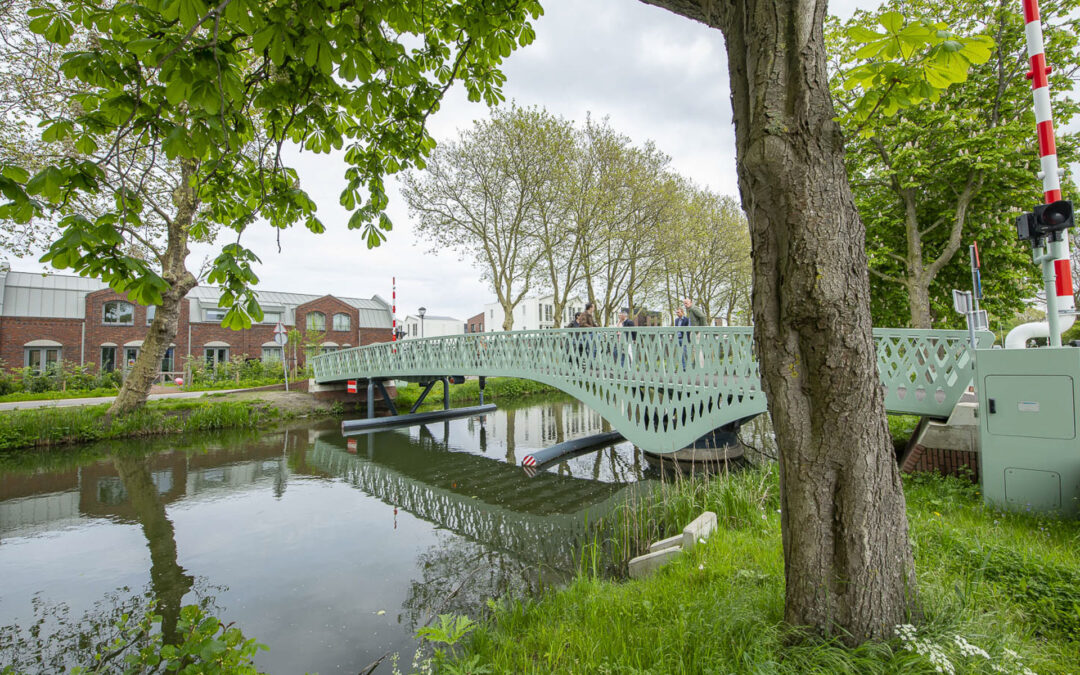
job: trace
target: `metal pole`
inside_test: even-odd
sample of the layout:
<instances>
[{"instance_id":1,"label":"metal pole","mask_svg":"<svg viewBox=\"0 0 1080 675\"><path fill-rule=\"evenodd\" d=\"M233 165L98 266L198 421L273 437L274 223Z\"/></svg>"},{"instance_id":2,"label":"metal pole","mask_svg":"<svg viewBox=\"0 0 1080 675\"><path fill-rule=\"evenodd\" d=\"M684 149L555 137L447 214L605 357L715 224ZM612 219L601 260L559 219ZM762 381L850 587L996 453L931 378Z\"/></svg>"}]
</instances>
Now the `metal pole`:
<instances>
[{"instance_id":1,"label":"metal pole","mask_svg":"<svg viewBox=\"0 0 1080 675\"><path fill-rule=\"evenodd\" d=\"M973 310L977 313L980 309L979 304L982 294L980 264L978 253L977 244L973 244L969 246L969 256L972 276L973 290L972 288L973 300Z\"/></svg>"},{"instance_id":2,"label":"metal pole","mask_svg":"<svg viewBox=\"0 0 1080 675\"><path fill-rule=\"evenodd\" d=\"M289 388L288 369L286 360L285 345L281 345L282 355L283 370L285 379L285 391L288 392Z\"/></svg>"},{"instance_id":3,"label":"metal pole","mask_svg":"<svg viewBox=\"0 0 1080 675\"><path fill-rule=\"evenodd\" d=\"M1034 105L1041 169L1038 176L1043 180L1044 202L1049 204L1061 199L1060 178L1055 142L1048 79L1051 69L1046 63L1043 42L1043 36L1037 0L1022 0L1027 46L1031 69L1026 75L1032 82ZM1061 346L1059 315L1061 309L1071 314L1075 307L1072 289L1068 234L1062 231L1061 241L1049 242L1046 256L1042 256L1043 279L1045 285L1050 346Z\"/></svg>"},{"instance_id":4,"label":"metal pole","mask_svg":"<svg viewBox=\"0 0 1080 675\"><path fill-rule=\"evenodd\" d=\"M374 418L374 381L369 378L367 385L367 416L369 419Z\"/></svg>"},{"instance_id":5,"label":"metal pole","mask_svg":"<svg viewBox=\"0 0 1080 675\"><path fill-rule=\"evenodd\" d=\"M450 410L449 378L445 376L442 380L444 388L444 410Z\"/></svg>"}]
</instances>

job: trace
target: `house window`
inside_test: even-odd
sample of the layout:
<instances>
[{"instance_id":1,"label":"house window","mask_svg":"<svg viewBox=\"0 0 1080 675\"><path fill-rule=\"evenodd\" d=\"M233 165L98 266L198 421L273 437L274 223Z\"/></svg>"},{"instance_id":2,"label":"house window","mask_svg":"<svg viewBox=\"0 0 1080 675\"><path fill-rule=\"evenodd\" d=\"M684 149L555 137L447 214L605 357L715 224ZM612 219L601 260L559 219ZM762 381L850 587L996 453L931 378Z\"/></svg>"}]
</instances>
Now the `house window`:
<instances>
[{"instance_id":1,"label":"house window","mask_svg":"<svg viewBox=\"0 0 1080 675\"><path fill-rule=\"evenodd\" d=\"M336 351L340 348L336 346L325 346L325 345L321 347L321 353L331 353Z\"/></svg>"},{"instance_id":2,"label":"house window","mask_svg":"<svg viewBox=\"0 0 1080 675\"><path fill-rule=\"evenodd\" d=\"M204 312L204 321L221 322L227 313L227 309L217 308L207 309Z\"/></svg>"},{"instance_id":3,"label":"house window","mask_svg":"<svg viewBox=\"0 0 1080 675\"><path fill-rule=\"evenodd\" d=\"M214 369L220 365L227 364L229 360L229 349L226 347L210 347L205 349L205 358L207 366Z\"/></svg>"},{"instance_id":4,"label":"house window","mask_svg":"<svg viewBox=\"0 0 1080 675\"><path fill-rule=\"evenodd\" d=\"M39 373L54 368L60 360L61 347L29 347L24 349L24 363L27 368Z\"/></svg>"},{"instance_id":5,"label":"house window","mask_svg":"<svg viewBox=\"0 0 1080 675\"><path fill-rule=\"evenodd\" d=\"M338 313L333 316L333 330L338 331L347 331L351 330L351 318L348 314Z\"/></svg>"},{"instance_id":6,"label":"house window","mask_svg":"<svg viewBox=\"0 0 1080 675\"><path fill-rule=\"evenodd\" d=\"M133 367L138 357L140 350L138 347L124 347L124 368L129 369Z\"/></svg>"},{"instance_id":7,"label":"house window","mask_svg":"<svg viewBox=\"0 0 1080 675\"><path fill-rule=\"evenodd\" d=\"M156 306L148 306L147 309L146 322L147 326L151 324L156 314Z\"/></svg>"},{"instance_id":8,"label":"house window","mask_svg":"<svg viewBox=\"0 0 1080 675\"><path fill-rule=\"evenodd\" d=\"M325 331L326 325L325 314L318 312L311 312L306 315L306 330Z\"/></svg>"},{"instance_id":9,"label":"house window","mask_svg":"<svg viewBox=\"0 0 1080 675\"><path fill-rule=\"evenodd\" d=\"M413 337L416 337L418 333L418 325L414 323L415 324L411 324L411 333Z\"/></svg>"},{"instance_id":10,"label":"house window","mask_svg":"<svg viewBox=\"0 0 1080 675\"><path fill-rule=\"evenodd\" d=\"M282 360L282 349L279 347L262 347L262 361L265 363L280 363Z\"/></svg>"},{"instance_id":11,"label":"house window","mask_svg":"<svg viewBox=\"0 0 1080 675\"><path fill-rule=\"evenodd\" d=\"M489 312L489 318L492 318L493 320L493 309L490 309Z\"/></svg>"},{"instance_id":12,"label":"house window","mask_svg":"<svg viewBox=\"0 0 1080 675\"><path fill-rule=\"evenodd\" d=\"M166 373L174 371L174 348L170 346L166 351L162 359L161 366L161 372Z\"/></svg>"},{"instance_id":13,"label":"house window","mask_svg":"<svg viewBox=\"0 0 1080 675\"><path fill-rule=\"evenodd\" d=\"M134 309L131 303L119 301L110 301L103 304L103 323L110 325L133 325Z\"/></svg>"},{"instance_id":14,"label":"house window","mask_svg":"<svg viewBox=\"0 0 1080 675\"><path fill-rule=\"evenodd\" d=\"M264 312L264 317L262 323L267 324L274 324L281 323L283 318L282 312Z\"/></svg>"},{"instance_id":15,"label":"house window","mask_svg":"<svg viewBox=\"0 0 1080 675\"><path fill-rule=\"evenodd\" d=\"M100 372L113 372L116 368L116 347L113 346L101 347L101 362Z\"/></svg>"},{"instance_id":16,"label":"house window","mask_svg":"<svg viewBox=\"0 0 1080 675\"><path fill-rule=\"evenodd\" d=\"M545 321L552 321L553 317L553 306L549 304L545 306Z\"/></svg>"}]
</instances>

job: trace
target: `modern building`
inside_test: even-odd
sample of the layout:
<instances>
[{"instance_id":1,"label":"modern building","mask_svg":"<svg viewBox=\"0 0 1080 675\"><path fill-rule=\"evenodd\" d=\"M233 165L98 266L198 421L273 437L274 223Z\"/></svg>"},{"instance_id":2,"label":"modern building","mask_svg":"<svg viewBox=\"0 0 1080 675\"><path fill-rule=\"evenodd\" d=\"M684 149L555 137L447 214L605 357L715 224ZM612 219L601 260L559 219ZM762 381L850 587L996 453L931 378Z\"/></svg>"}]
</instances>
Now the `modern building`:
<instances>
[{"instance_id":1,"label":"modern building","mask_svg":"<svg viewBox=\"0 0 1080 675\"><path fill-rule=\"evenodd\" d=\"M464 321L448 316L435 316L426 314L423 318L409 314L402 323L405 332L404 339L411 339L423 337L437 337L464 334Z\"/></svg>"},{"instance_id":2,"label":"modern building","mask_svg":"<svg viewBox=\"0 0 1080 675\"><path fill-rule=\"evenodd\" d=\"M554 298L551 294L543 297L532 297L524 298L514 310L513 331L524 330L549 329L554 327ZM484 309L484 324L488 332L501 331L503 327L505 315L501 306L498 302L485 304ZM564 308L563 315L560 326L565 327L571 322L576 314L584 310L585 302L575 296L569 300Z\"/></svg>"},{"instance_id":3,"label":"modern building","mask_svg":"<svg viewBox=\"0 0 1080 675\"><path fill-rule=\"evenodd\" d=\"M97 280L76 276L12 271L8 262L0 262L0 357L8 368L29 367L39 369L61 360L82 365L94 365L105 371L126 367L136 360L155 308L140 306ZM219 325L226 311L218 306L221 293L217 288L200 286L191 290L182 305L177 335L162 361L162 372L181 372L189 355L212 366L236 356L279 361L283 354L274 341L273 330L278 322L317 338L322 351L386 341L391 338L391 313L389 304L377 295L368 299L267 291L257 292L265 316L262 322L244 330L235 331Z\"/></svg>"},{"instance_id":4,"label":"modern building","mask_svg":"<svg viewBox=\"0 0 1080 675\"><path fill-rule=\"evenodd\" d=\"M482 312L468 319L465 325L465 333L481 333L485 332L485 313Z\"/></svg>"}]
</instances>

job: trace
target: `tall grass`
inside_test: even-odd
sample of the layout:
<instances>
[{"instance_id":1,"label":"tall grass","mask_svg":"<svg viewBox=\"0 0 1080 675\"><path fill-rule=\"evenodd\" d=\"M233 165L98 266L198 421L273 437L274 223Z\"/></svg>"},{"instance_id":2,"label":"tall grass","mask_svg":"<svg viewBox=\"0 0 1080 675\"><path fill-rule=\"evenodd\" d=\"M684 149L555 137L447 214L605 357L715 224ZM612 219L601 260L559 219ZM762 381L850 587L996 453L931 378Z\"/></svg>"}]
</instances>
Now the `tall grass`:
<instances>
[{"instance_id":1,"label":"tall grass","mask_svg":"<svg viewBox=\"0 0 1080 675\"><path fill-rule=\"evenodd\" d=\"M958 479L923 475L904 477L924 620L916 638L849 648L836 641L795 640L799 634L783 622L784 571L776 470L767 466L711 479L682 479L669 482L616 512L610 531L621 532L628 548L640 547L646 540L676 533L688 520L706 509L716 511L721 526L708 542L679 557L652 577L636 581L608 581L595 571L603 566L600 535L583 557L582 573L568 586L532 600L504 599L494 603L492 617L476 631L461 659L477 657L494 672L535 673L934 673L939 665L929 657L931 645L956 673L1023 672L1024 667L1039 673L1080 673L1080 522L1005 512L983 505L977 486ZM986 651L987 658L962 648L957 635Z\"/></svg>"},{"instance_id":2,"label":"tall grass","mask_svg":"<svg viewBox=\"0 0 1080 675\"><path fill-rule=\"evenodd\" d=\"M260 401L184 401L180 402L153 402L127 415L110 419L106 415L108 405L20 410L0 413L0 449L49 446L114 438L147 436L185 431L203 431L230 428L256 428L279 415L277 409Z\"/></svg>"}]
</instances>

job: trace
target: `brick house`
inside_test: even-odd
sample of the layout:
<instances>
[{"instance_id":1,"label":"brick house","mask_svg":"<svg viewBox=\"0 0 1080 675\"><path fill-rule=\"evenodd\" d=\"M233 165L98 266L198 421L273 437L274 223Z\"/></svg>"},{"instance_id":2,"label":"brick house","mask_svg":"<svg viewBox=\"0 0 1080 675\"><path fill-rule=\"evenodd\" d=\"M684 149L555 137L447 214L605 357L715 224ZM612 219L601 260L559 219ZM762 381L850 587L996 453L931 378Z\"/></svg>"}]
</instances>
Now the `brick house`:
<instances>
[{"instance_id":1,"label":"brick house","mask_svg":"<svg viewBox=\"0 0 1080 675\"><path fill-rule=\"evenodd\" d=\"M483 312L469 318L466 323L465 328L465 333L481 333L485 332L485 313Z\"/></svg>"},{"instance_id":2,"label":"brick house","mask_svg":"<svg viewBox=\"0 0 1080 675\"><path fill-rule=\"evenodd\" d=\"M0 261L0 357L8 368L38 368L61 360L82 365L93 365L106 371L124 367L137 357L155 307L144 307L119 294L97 280L74 276L12 271L8 263ZM304 332L321 334L320 345L322 352L390 340L391 318L390 305L376 294L369 299L261 291L258 296L264 311L264 320L248 329L236 331L220 326L225 310L218 307L219 289L199 286L191 291L182 305L177 334L162 363L162 372L182 372L189 356L213 365L236 356L280 362L281 351L272 338L277 322Z\"/></svg>"}]
</instances>

